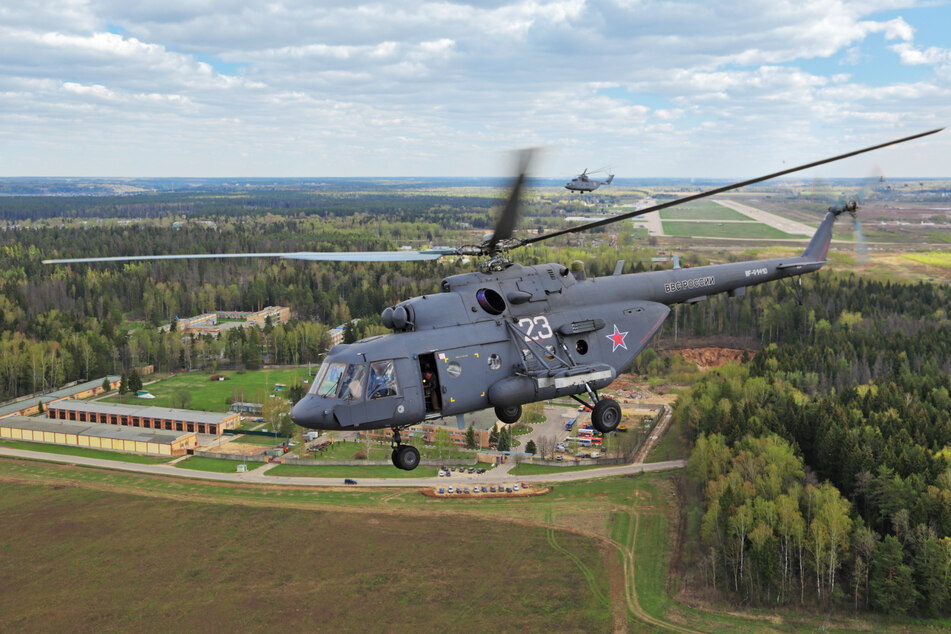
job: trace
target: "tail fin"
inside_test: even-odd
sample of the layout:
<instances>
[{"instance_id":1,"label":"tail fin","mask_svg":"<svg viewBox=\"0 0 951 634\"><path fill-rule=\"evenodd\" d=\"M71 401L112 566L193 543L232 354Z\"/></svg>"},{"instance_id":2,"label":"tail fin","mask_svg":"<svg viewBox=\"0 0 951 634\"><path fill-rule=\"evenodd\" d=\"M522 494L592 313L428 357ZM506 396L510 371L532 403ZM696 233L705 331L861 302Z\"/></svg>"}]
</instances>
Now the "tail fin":
<instances>
[{"instance_id":1,"label":"tail fin","mask_svg":"<svg viewBox=\"0 0 951 634\"><path fill-rule=\"evenodd\" d=\"M606 184L611 184L613 180L614 176L613 174L610 174L608 178L605 183Z\"/></svg>"},{"instance_id":2,"label":"tail fin","mask_svg":"<svg viewBox=\"0 0 951 634\"><path fill-rule=\"evenodd\" d=\"M830 210L822 222L803 253L802 257L814 262L824 261L828 251L832 234L833 225L837 215Z\"/></svg>"}]
</instances>

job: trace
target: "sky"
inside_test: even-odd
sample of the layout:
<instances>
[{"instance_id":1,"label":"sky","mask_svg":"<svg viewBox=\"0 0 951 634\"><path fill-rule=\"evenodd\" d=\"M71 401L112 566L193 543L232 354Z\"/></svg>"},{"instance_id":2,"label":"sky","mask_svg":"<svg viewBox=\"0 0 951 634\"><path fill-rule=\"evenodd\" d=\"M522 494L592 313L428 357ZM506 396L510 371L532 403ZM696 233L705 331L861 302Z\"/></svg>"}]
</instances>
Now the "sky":
<instances>
[{"instance_id":1,"label":"sky","mask_svg":"<svg viewBox=\"0 0 951 634\"><path fill-rule=\"evenodd\" d=\"M0 8L0 176L189 177L500 176L511 170L510 150L541 146L544 158L532 167L538 177L566 177L607 164L618 177L686 177L747 178L951 124L951 3L946 1L734 0L728 3L636 0L546 0L472 2L289 0L257 2L210 0L5 0ZM951 131L810 171L821 178L864 177L879 171L890 177L951 177Z\"/></svg>"}]
</instances>

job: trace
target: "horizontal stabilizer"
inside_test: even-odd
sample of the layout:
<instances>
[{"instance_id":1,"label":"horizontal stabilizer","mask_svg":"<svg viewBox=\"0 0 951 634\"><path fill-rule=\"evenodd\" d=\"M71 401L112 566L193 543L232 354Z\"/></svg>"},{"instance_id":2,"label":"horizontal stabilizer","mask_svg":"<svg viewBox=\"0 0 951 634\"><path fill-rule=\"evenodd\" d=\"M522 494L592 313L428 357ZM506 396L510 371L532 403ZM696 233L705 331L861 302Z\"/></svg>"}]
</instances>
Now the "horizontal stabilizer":
<instances>
[{"instance_id":1,"label":"horizontal stabilizer","mask_svg":"<svg viewBox=\"0 0 951 634\"><path fill-rule=\"evenodd\" d=\"M814 266L816 265L821 266L827 263L827 260L823 260L819 261L803 261L779 264L775 267L780 270L800 267L807 266Z\"/></svg>"}]
</instances>

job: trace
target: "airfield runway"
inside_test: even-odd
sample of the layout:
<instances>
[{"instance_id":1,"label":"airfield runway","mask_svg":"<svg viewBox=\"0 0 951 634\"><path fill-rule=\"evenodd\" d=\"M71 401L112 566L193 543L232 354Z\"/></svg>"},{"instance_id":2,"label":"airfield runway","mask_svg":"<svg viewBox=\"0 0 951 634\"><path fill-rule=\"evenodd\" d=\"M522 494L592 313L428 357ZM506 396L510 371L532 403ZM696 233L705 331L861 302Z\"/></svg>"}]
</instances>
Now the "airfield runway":
<instances>
[{"instance_id":1,"label":"airfield runway","mask_svg":"<svg viewBox=\"0 0 951 634\"><path fill-rule=\"evenodd\" d=\"M713 199L712 202L738 212L753 220L789 234L809 237L815 232L816 228L742 203L727 199ZM659 212L653 212L641 217L647 224L648 235L661 237L666 235L664 231L663 224ZM709 221L701 220L698 222L714 222L721 224L728 221Z\"/></svg>"},{"instance_id":2,"label":"airfield runway","mask_svg":"<svg viewBox=\"0 0 951 634\"><path fill-rule=\"evenodd\" d=\"M343 487L343 479L339 477L331 478L269 476L264 475L271 465L243 473L220 473L196 471L165 465L147 465L100 459L47 453L0 447L0 456L46 461L167 476L248 484L256 484L331 487ZM685 460L676 460L654 463L637 463L584 470L540 475L509 475L510 464L488 470L485 474L472 474L456 475L450 478L360 478L356 486L412 488L462 484L494 484L500 482L561 482L685 468Z\"/></svg>"}]
</instances>

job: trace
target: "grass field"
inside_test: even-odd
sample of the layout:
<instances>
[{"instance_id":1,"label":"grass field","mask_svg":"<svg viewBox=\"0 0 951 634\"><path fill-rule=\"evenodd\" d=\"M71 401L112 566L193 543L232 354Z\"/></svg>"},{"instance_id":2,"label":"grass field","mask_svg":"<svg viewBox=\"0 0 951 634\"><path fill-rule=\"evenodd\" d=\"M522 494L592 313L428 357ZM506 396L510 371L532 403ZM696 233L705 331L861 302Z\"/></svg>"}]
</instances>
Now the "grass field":
<instances>
[{"instance_id":1,"label":"grass field","mask_svg":"<svg viewBox=\"0 0 951 634\"><path fill-rule=\"evenodd\" d=\"M542 525L521 525L468 513L406 514L412 507L495 508L504 517L517 518L523 501L442 503L411 492L301 491L276 492L265 487L242 487L226 492L207 484L89 470L79 486L58 486L66 468L34 463L0 460L4 495L0 497L0 572L5 588L0 595L0 631L79 631L172 629L219 631L283 628L325 631L612 631L612 612L602 601L609 585L600 543L575 532L555 531L560 550L549 547L549 529ZM358 513L325 506L333 497L348 498ZM26 547L22 535L43 534L42 548ZM409 532L412 540L393 537Z\"/></svg>"},{"instance_id":2,"label":"grass field","mask_svg":"<svg viewBox=\"0 0 951 634\"><path fill-rule=\"evenodd\" d=\"M645 462L649 463L660 462L679 459L687 459L689 456L689 449L682 437L681 424L678 418L674 418L663 436L646 457Z\"/></svg>"},{"instance_id":3,"label":"grass field","mask_svg":"<svg viewBox=\"0 0 951 634\"><path fill-rule=\"evenodd\" d=\"M666 235L674 237L718 238L753 239L800 239L802 236L794 236L764 224L752 222L718 224L709 222L665 221L662 224Z\"/></svg>"},{"instance_id":4,"label":"grass field","mask_svg":"<svg viewBox=\"0 0 951 634\"><path fill-rule=\"evenodd\" d=\"M930 252L904 254L904 257L916 262L931 266L942 268L951 268L951 253L942 251L941 252L929 251Z\"/></svg>"},{"instance_id":5,"label":"grass field","mask_svg":"<svg viewBox=\"0 0 951 634\"><path fill-rule=\"evenodd\" d=\"M240 434L235 436L231 442L261 446L266 447L272 447L279 444L283 444L286 438L282 436L277 436L271 435L267 436L249 435Z\"/></svg>"},{"instance_id":6,"label":"grass field","mask_svg":"<svg viewBox=\"0 0 951 634\"><path fill-rule=\"evenodd\" d=\"M281 627L327 631L691 631L734 632L842 630L880 631L885 624L906 631L937 631L946 621L875 621L823 614L765 611L742 613L737 608L709 611L675 602L668 593L678 584L666 574L671 550L670 511L674 502L673 476L652 474L554 484L547 495L525 498L443 499L424 496L412 489L322 488L225 484L0 457L0 579L0 631L265 630Z\"/></svg>"},{"instance_id":7,"label":"grass field","mask_svg":"<svg viewBox=\"0 0 951 634\"><path fill-rule=\"evenodd\" d=\"M256 469L265 465L267 463L257 462L249 462L241 463L237 461L212 458L197 456L190 456L184 460L175 464L176 467L186 469L209 472L224 473L236 473L238 464L246 464L247 472Z\"/></svg>"},{"instance_id":8,"label":"grass field","mask_svg":"<svg viewBox=\"0 0 951 634\"><path fill-rule=\"evenodd\" d=\"M514 475L540 475L565 472L581 471L598 468L598 466L593 465L571 466L559 467L561 466L538 465L522 463L514 467L510 472Z\"/></svg>"},{"instance_id":9,"label":"grass field","mask_svg":"<svg viewBox=\"0 0 951 634\"><path fill-rule=\"evenodd\" d=\"M658 212L662 220L692 220L756 222L749 217L745 215L714 202L704 201L683 206L664 209Z\"/></svg>"},{"instance_id":10,"label":"grass field","mask_svg":"<svg viewBox=\"0 0 951 634\"><path fill-rule=\"evenodd\" d=\"M368 444L362 441L337 441L330 447L321 452L308 453L306 457L319 460L351 460L358 453L366 450ZM414 444L420 452L422 459L449 460L475 460L477 454L471 450L464 450L456 447L441 449L434 446L422 444ZM372 441L369 444L369 453L365 458L373 460L386 460L390 458L393 448L387 443Z\"/></svg>"},{"instance_id":11,"label":"grass field","mask_svg":"<svg viewBox=\"0 0 951 634\"><path fill-rule=\"evenodd\" d=\"M270 469L265 475L272 476L287 476L325 478L329 477L350 478L402 478L435 477L437 473L437 467L422 465L411 471L405 471L391 465L362 465L352 466L330 465L325 466L309 465L293 465L283 464Z\"/></svg>"},{"instance_id":12,"label":"grass field","mask_svg":"<svg viewBox=\"0 0 951 634\"><path fill-rule=\"evenodd\" d=\"M178 392L187 392L191 397L185 407L194 410L224 412L230 410L226 400L230 397L237 401L261 403L271 394L275 394L273 387L277 382L287 385L307 379L307 367L300 368L251 371L240 373L233 371L220 371L216 373L230 378L224 381L209 381L211 373L203 371L183 372L144 386L156 399L141 399L133 397L122 399L115 395L102 400L110 402L166 407L173 407L174 397Z\"/></svg>"}]
</instances>

